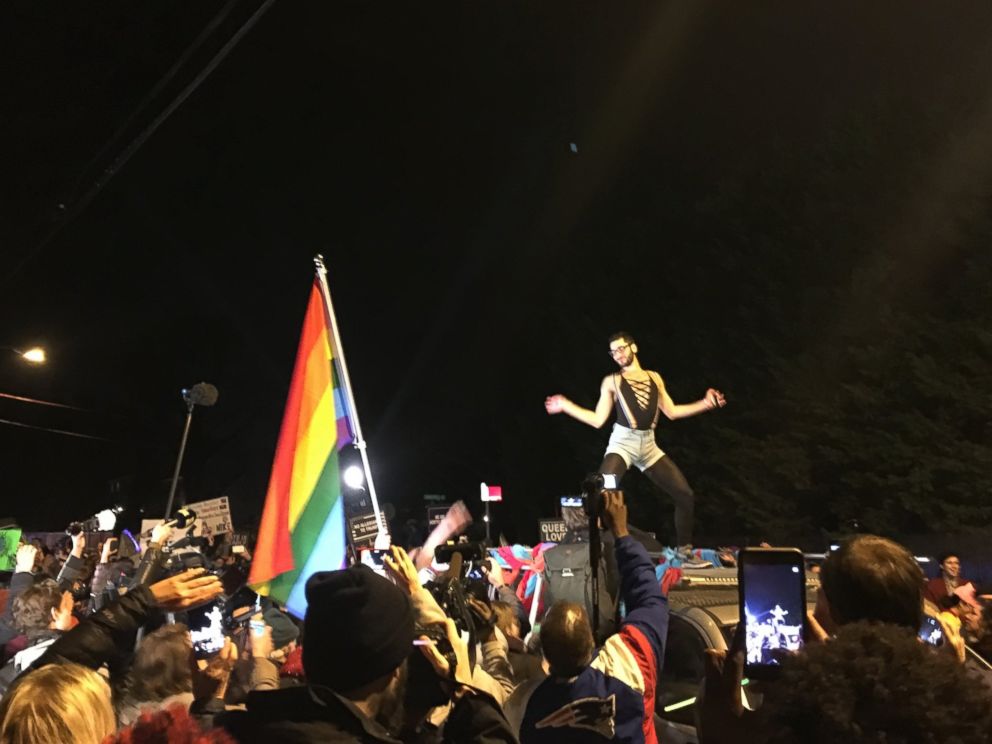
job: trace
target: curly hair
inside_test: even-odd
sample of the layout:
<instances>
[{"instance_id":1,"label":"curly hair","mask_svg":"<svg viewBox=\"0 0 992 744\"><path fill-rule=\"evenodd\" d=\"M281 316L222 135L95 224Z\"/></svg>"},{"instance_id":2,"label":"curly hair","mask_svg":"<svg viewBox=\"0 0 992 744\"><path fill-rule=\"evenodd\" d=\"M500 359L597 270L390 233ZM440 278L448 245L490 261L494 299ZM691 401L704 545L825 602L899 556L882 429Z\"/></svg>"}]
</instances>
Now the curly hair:
<instances>
[{"instance_id":1,"label":"curly hair","mask_svg":"<svg viewBox=\"0 0 992 744\"><path fill-rule=\"evenodd\" d=\"M219 728L204 730L183 706L171 706L161 710L142 714L138 721L106 740L103 744L235 744L235 740L223 730Z\"/></svg>"},{"instance_id":2,"label":"curly hair","mask_svg":"<svg viewBox=\"0 0 992 744\"><path fill-rule=\"evenodd\" d=\"M863 744L883 742L887 744L986 744L992 740L992 711L985 686L951 658L920 642L914 633L898 626L860 621L842 627L834 640L814 645L783 663L781 678L768 688L762 713L769 744Z\"/></svg>"}]
</instances>

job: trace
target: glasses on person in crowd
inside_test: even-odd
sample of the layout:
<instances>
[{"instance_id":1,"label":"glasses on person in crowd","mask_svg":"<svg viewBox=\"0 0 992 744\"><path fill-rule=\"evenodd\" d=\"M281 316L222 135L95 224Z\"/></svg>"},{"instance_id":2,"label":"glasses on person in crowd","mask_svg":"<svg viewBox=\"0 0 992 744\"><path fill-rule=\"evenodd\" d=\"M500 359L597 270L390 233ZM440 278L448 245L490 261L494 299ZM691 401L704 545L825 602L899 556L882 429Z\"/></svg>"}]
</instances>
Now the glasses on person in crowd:
<instances>
[{"instance_id":1,"label":"glasses on person in crowd","mask_svg":"<svg viewBox=\"0 0 992 744\"><path fill-rule=\"evenodd\" d=\"M629 343L617 347L608 351L609 356L616 356L619 354L625 353L630 347Z\"/></svg>"}]
</instances>

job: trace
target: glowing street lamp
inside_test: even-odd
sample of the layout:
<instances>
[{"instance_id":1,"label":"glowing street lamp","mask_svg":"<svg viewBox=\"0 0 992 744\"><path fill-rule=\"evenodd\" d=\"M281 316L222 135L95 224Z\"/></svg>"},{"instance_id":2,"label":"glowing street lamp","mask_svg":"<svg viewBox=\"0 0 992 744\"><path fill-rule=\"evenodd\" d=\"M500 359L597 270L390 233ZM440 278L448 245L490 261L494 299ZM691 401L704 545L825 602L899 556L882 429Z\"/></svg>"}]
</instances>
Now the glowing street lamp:
<instances>
[{"instance_id":1,"label":"glowing street lamp","mask_svg":"<svg viewBox=\"0 0 992 744\"><path fill-rule=\"evenodd\" d=\"M343 480L348 487L355 490L363 489L365 480L362 468L353 465L349 467L344 471Z\"/></svg>"},{"instance_id":2,"label":"glowing street lamp","mask_svg":"<svg viewBox=\"0 0 992 744\"><path fill-rule=\"evenodd\" d=\"M46 353L44 349L40 347L34 347L23 352L19 352L22 358L31 363L36 364L44 364L46 361Z\"/></svg>"},{"instance_id":3,"label":"glowing street lamp","mask_svg":"<svg viewBox=\"0 0 992 744\"><path fill-rule=\"evenodd\" d=\"M5 349L11 351L29 363L37 365L44 364L47 358L45 350L40 347L33 347L23 351L14 347L6 346L0 346L0 349Z\"/></svg>"}]
</instances>

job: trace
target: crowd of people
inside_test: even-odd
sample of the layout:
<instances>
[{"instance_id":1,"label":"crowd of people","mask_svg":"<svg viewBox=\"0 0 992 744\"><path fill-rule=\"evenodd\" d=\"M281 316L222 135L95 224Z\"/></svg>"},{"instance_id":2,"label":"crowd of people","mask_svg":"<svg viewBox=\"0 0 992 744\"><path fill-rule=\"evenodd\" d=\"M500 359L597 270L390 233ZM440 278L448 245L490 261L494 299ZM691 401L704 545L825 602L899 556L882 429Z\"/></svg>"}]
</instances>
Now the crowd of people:
<instances>
[{"instance_id":1,"label":"crowd of people","mask_svg":"<svg viewBox=\"0 0 992 744\"><path fill-rule=\"evenodd\" d=\"M360 562L346 569L315 573L306 581L307 615L300 621L230 577L245 576L249 551L232 552L223 542L198 548L169 548L170 527L157 526L146 549L133 556L119 556L112 538L95 545L84 531L70 537L61 551L29 543L19 547L0 624L3 664L0 674L0 744L35 742L553 742L659 742L657 690L663 675L670 609L649 553L630 532L622 492L603 493L604 581L617 600L598 608L610 622L594 622L588 600L550 597L533 627L508 574L492 556L455 552L439 564L441 543L470 520L463 505L457 505L426 543L407 550L395 544L377 569ZM910 551L885 538L861 535L847 541L821 565L818 604L804 622L805 647L783 661L780 677L759 687L744 680L744 622L727 650L709 650L697 708L699 742L986 742L992 739L992 685L965 667L965 642L984 653L991 617L974 585L961 577L958 555L941 556L942 575L928 583ZM948 641L938 648L919 640L925 616L933 617ZM222 631L212 645L210 628Z\"/></svg>"}]
</instances>

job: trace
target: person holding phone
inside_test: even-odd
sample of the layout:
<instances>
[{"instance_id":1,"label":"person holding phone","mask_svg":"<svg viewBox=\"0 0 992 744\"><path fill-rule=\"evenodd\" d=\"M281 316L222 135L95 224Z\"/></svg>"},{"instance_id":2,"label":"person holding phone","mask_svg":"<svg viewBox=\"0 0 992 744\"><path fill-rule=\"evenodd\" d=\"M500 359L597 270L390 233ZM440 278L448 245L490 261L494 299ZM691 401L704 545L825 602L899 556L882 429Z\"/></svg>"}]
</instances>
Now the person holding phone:
<instances>
[{"instance_id":1,"label":"person holding phone","mask_svg":"<svg viewBox=\"0 0 992 744\"><path fill-rule=\"evenodd\" d=\"M594 410L583 408L561 394L546 397L545 406L548 415L563 413L594 428L602 428L615 407L616 415L613 430L599 471L604 474L614 474L619 481L631 466L639 468L651 482L671 497L675 506L675 524L676 542L681 548L692 544L694 494L681 470L656 444L654 432L660 413L672 420L693 416L722 407L726 404L723 393L710 387L701 400L685 404L675 404L666 390L662 377L655 371L642 369L637 356L639 346L628 332L617 332L609 338L609 354L620 370L604 377L601 383L599 400Z\"/></svg>"}]
</instances>

